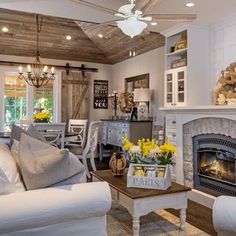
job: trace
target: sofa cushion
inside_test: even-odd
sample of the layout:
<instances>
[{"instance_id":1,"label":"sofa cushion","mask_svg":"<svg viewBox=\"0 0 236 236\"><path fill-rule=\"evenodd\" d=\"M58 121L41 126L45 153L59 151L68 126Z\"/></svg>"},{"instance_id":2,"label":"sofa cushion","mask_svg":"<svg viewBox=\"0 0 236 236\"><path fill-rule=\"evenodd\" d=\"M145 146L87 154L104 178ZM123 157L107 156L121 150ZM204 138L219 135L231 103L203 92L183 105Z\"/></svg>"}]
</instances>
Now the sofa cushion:
<instances>
[{"instance_id":1,"label":"sofa cushion","mask_svg":"<svg viewBox=\"0 0 236 236\"><path fill-rule=\"evenodd\" d=\"M19 162L21 171L25 185L28 190L47 187L51 185L55 184L71 177L84 170L84 167L76 157L69 155L69 151L66 149L62 150L43 142L22 133L20 142L19 147Z\"/></svg>"},{"instance_id":2,"label":"sofa cushion","mask_svg":"<svg viewBox=\"0 0 236 236\"><path fill-rule=\"evenodd\" d=\"M0 195L7 194L15 192L20 192L25 191L25 189L23 183L20 178L20 176L17 170L16 162L15 162L7 145L2 143L0 143Z\"/></svg>"},{"instance_id":3,"label":"sofa cushion","mask_svg":"<svg viewBox=\"0 0 236 236\"><path fill-rule=\"evenodd\" d=\"M12 147L14 140L20 141L21 135L22 133L27 134L30 136L35 138L44 142L48 142L46 140L41 133L37 131L37 129L33 126L31 125L27 130L27 131L18 126L14 125L12 125L10 140L10 148Z\"/></svg>"},{"instance_id":4,"label":"sofa cushion","mask_svg":"<svg viewBox=\"0 0 236 236\"><path fill-rule=\"evenodd\" d=\"M11 147L11 152L12 156L14 159L18 167L19 167L19 156L18 158L19 152L19 144L20 142L15 139L14 139L13 143Z\"/></svg>"}]
</instances>

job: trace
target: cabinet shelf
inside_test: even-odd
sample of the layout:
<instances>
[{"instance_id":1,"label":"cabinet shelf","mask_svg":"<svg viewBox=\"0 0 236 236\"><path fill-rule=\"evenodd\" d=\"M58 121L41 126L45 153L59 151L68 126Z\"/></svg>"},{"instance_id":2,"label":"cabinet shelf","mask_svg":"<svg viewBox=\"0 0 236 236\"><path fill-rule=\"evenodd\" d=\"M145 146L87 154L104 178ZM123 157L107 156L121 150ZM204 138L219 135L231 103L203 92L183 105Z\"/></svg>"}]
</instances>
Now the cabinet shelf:
<instances>
[{"instance_id":1,"label":"cabinet shelf","mask_svg":"<svg viewBox=\"0 0 236 236\"><path fill-rule=\"evenodd\" d=\"M171 56L182 56L186 54L187 54L187 50L189 49L185 48L184 49L178 50L174 52L166 54L166 56L170 57Z\"/></svg>"}]
</instances>

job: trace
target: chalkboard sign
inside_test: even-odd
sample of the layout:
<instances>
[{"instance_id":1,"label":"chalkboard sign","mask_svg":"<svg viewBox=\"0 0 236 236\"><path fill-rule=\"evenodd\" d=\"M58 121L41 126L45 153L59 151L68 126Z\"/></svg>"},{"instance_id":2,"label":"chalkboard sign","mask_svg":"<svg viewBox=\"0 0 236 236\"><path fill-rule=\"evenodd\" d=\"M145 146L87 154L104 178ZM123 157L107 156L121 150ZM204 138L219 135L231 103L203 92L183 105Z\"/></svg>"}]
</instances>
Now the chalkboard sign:
<instances>
[{"instance_id":1,"label":"chalkboard sign","mask_svg":"<svg viewBox=\"0 0 236 236\"><path fill-rule=\"evenodd\" d=\"M108 81L102 80L94 80L94 109L108 109Z\"/></svg>"}]
</instances>

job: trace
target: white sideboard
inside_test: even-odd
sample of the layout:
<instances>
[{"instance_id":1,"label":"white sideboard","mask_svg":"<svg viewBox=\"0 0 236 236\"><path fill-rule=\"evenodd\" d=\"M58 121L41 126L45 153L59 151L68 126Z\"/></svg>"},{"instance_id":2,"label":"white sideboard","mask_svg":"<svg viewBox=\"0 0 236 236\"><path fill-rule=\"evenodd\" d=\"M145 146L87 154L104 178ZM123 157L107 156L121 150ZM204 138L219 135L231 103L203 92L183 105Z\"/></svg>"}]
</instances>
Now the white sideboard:
<instances>
[{"instance_id":1,"label":"white sideboard","mask_svg":"<svg viewBox=\"0 0 236 236\"><path fill-rule=\"evenodd\" d=\"M102 120L102 144L106 145L109 144L120 147L122 147L122 136L124 135L130 140L134 143L135 143L139 140L137 139L146 138L152 138L152 121L137 121L131 122L123 120Z\"/></svg>"}]
</instances>

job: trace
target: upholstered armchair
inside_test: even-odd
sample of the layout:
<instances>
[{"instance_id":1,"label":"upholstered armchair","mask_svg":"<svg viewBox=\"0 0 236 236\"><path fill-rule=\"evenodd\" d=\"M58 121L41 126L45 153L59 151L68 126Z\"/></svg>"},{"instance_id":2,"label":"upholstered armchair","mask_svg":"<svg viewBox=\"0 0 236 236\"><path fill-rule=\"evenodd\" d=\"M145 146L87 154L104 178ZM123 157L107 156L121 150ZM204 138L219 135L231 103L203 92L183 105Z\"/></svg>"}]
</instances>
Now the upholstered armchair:
<instances>
[{"instance_id":1,"label":"upholstered armchair","mask_svg":"<svg viewBox=\"0 0 236 236\"><path fill-rule=\"evenodd\" d=\"M221 196L216 199L216 200L213 207L213 221L214 227L219 236L235 236L236 234L236 197L225 196Z\"/></svg>"}]
</instances>

